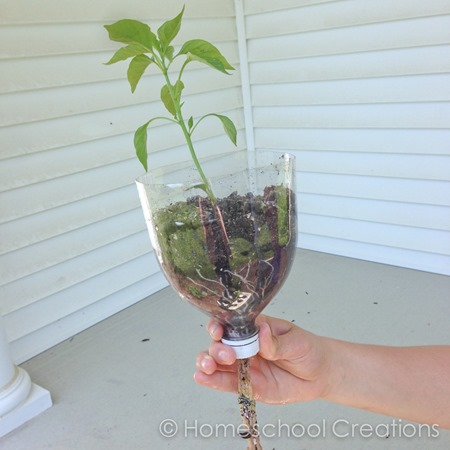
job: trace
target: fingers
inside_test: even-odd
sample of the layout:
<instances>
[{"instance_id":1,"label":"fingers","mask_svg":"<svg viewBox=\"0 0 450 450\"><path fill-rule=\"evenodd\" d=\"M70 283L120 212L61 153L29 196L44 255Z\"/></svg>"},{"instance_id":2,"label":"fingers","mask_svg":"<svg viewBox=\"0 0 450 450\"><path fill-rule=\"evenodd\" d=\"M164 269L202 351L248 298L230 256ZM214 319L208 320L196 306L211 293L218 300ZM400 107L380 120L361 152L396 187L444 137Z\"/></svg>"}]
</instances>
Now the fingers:
<instances>
[{"instance_id":1,"label":"fingers","mask_svg":"<svg viewBox=\"0 0 450 450\"><path fill-rule=\"evenodd\" d=\"M202 352L197 356L196 363L196 368L204 373L209 375L213 373L217 370L217 364L215 360L206 352Z\"/></svg>"},{"instance_id":2,"label":"fingers","mask_svg":"<svg viewBox=\"0 0 450 450\"><path fill-rule=\"evenodd\" d=\"M217 322L213 319L210 319L207 324L206 328L212 339L219 342L223 335L223 326Z\"/></svg>"},{"instance_id":3,"label":"fingers","mask_svg":"<svg viewBox=\"0 0 450 450\"><path fill-rule=\"evenodd\" d=\"M233 364L236 360L236 355L233 349L226 345L216 341L211 341L209 348L209 355L215 359L217 363L225 365L229 365Z\"/></svg>"},{"instance_id":4,"label":"fingers","mask_svg":"<svg viewBox=\"0 0 450 450\"><path fill-rule=\"evenodd\" d=\"M217 371L210 375L207 374L201 371L194 372L194 379L197 384L217 390L229 392L237 392L237 380L236 373L227 372L223 372Z\"/></svg>"},{"instance_id":5,"label":"fingers","mask_svg":"<svg viewBox=\"0 0 450 450\"><path fill-rule=\"evenodd\" d=\"M286 353L291 353L293 341L292 334L297 332L301 332L300 328L288 321L263 315L259 315L256 321L260 329L259 333L260 337L260 353L263 358L273 361L287 356ZM210 355L222 364L232 364L234 352L228 346L215 346L213 342L210 348ZM212 339L217 343L222 338L224 331L223 326L214 319L210 319L207 324L206 328ZM218 354L219 350L223 353Z\"/></svg>"},{"instance_id":6,"label":"fingers","mask_svg":"<svg viewBox=\"0 0 450 450\"><path fill-rule=\"evenodd\" d=\"M236 372L236 355L232 349L220 343L212 342L208 352L204 351L198 354L196 361L196 368L207 374L211 374L217 371L232 371Z\"/></svg>"},{"instance_id":7,"label":"fingers","mask_svg":"<svg viewBox=\"0 0 450 450\"><path fill-rule=\"evenodd\" d=\"M232 392L237 392L237 381L236 356L234 351L229 347L213 340L208 351L201 352L197 357L196 363L197 371L194 375L194 379L197 384L218 390Z\"/></svg>"}]
</instances>

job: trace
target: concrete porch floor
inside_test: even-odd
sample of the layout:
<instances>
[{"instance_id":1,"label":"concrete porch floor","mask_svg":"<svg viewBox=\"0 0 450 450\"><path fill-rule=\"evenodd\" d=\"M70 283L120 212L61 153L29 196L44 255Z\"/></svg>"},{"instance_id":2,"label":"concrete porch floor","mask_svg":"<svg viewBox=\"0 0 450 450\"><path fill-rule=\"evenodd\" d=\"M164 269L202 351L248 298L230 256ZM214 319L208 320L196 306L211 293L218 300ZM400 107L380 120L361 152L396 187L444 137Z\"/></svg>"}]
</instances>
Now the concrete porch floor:
<instances>
[{"instance_id":1,"label":"concrete porch floor","mask_svg":"<svg viewBox=\"0 0 450 450\"><path fill-rule=\"evenodd\" d=\"M167 288L23 364L34 382L51 391L54 403L53 407L0 440L2 450L73 450L228 449L245 449L245 441L232 434L241 421L235 395L213 391L197 386L192 379L197 351L208 347L209 339L204 328L206 316L180 300L171 288ZM315 333L353 341L395 345L450 344L450 277L436 275L299 249L295 265L281 292L265 312L291 321ZM282 406L257 404L260 427L269 424L261 443L265 450L322 449L450 449L450 431L438 430L438 434L405 421L318 401L308 403ZM174 437L164 437L161 431L171 432L177 429ZM378 428L367 436L367 424Z\"/></svg>"}]
</instances>

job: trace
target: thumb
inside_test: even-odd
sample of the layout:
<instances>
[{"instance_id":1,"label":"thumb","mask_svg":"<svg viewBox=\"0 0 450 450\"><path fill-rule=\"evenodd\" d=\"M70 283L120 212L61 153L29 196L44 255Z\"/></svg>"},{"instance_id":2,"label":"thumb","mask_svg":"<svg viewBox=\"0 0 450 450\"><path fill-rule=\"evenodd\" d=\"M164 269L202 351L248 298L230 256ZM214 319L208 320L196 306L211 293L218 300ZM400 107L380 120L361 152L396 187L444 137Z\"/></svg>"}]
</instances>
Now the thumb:
<instances>
[{"instance_id":1,"label":"thumb","mask_svg":"<svg viewBox=\"0 0 450 450\"><path fill-rule=\"evenodd\" d=\"M259 352L260 356L267 360L273 361L288 358L293 346L293 330L294 326L289 322L285 321L281 321L282 323L277 323L271 324L266 321L261 321L259 324L260 351Z\"/></svg>"},{"instance_id":2,"label":"thumb","mask_svg":"<svg viewBox=\"0 0 450 450\"><path fill-rule=\"evenodd\" d=\"M271 361L279 361L283 360L290 361L298 361L308 357L317 345L317 336L307 331L288 321L268 316L260 316L258 323L260 330L260 349L259 353L262 358Z\"/></svg>"}]
</instances>

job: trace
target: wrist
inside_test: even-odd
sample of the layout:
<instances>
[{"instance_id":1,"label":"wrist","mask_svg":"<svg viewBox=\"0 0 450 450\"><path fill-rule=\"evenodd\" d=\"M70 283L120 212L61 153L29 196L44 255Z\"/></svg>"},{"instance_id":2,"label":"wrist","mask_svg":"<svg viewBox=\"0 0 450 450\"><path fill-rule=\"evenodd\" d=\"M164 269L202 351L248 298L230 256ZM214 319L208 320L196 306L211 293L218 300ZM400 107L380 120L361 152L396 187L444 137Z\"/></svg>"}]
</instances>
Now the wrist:
<instances>
[{"instance_id":1,"label":"wrist","mask_svg":"<svg viewBox=\"0 0 450 450\"><path fill-rule=\"evenodd\" d=\"M345 356L347 343L342 341L324 337L323 341L326 357L325 356L324 387L323 394L319 397L323 400L334 402L340 397L346 377L345 372L348 367Z\"/></svg>"}]
</instances>

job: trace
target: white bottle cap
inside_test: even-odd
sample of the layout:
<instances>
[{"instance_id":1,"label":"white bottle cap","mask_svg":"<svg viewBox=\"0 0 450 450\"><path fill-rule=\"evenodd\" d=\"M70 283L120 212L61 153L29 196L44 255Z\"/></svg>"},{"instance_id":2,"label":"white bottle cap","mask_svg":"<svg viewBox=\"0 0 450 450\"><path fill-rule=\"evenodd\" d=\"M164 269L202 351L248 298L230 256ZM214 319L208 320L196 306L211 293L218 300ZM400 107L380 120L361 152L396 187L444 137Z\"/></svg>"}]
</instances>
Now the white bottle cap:
<instances>
[{"instance_id":1,"label":"white bottle cap","mask_svg":"<svg viewBox=\"0 0 450 450\"><path fill-rule=\"evenodd\" d=\"M244 339L232 340L223 338L221 339L222 343L229 346L233 348L236 354L236 359L242 359L249 358L257 354L259 350L259 334L258 333L248 338Z\"/></svg>"}]
</instances>

